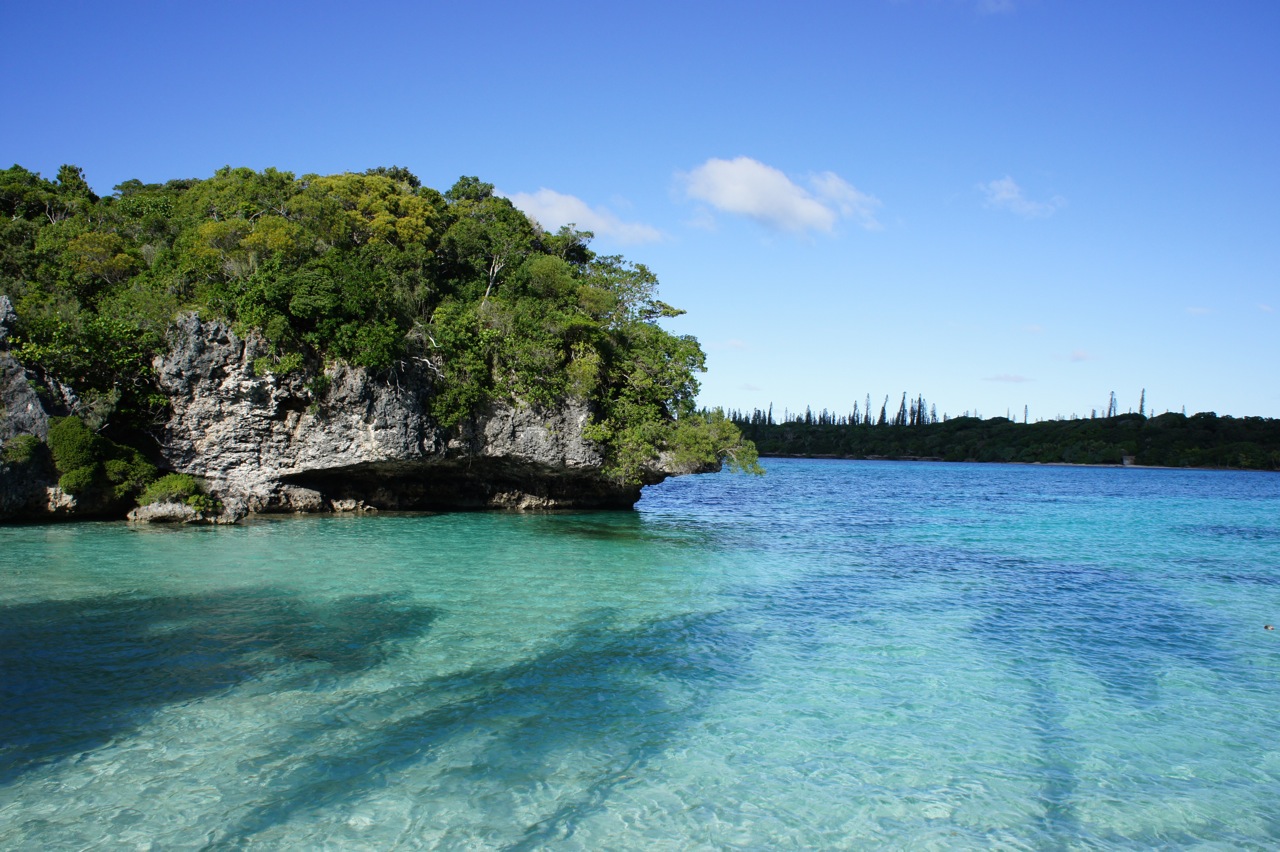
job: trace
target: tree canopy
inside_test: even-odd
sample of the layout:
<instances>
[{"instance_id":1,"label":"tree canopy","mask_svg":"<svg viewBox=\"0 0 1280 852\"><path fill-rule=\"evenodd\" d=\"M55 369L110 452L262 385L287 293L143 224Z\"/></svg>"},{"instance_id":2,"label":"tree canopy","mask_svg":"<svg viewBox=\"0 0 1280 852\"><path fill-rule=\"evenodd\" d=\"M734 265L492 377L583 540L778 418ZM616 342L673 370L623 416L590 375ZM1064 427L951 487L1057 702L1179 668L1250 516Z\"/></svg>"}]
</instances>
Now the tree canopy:
<instances>
[{"instance_id":1,"label":"tree canopy","mask_svg":"<svg viewBox=\"0 0 1280 852\"><path fill-rule=\"evenodd\" d=\"M273 347L269 371L313 370L334 359L389 373L416 362L434 371L436 389L428 404L440 424L453 428L492 400L549 405L570 396L589 400L594 415L588 434L605 449L611 476L634 483L663 454L694 467L720 461L754 470L754 451L730 423L698 413L693 406L705 357L695 339L664 330L658 320L680 313L656 298L657 280L645 266L590 250L591 233L567 227L549 233L476 177L463 177L445 193L426 187L409 170L395 166L327 176L226 167L204 180L182 179L156 185L127 180L106 197L94 195L79 167L64 165L52 181L16 165L0 173L0 292L11 296L19 316L13 351L21 360L72 386L85 402L89 426L123 434L161 423L166 402L156 389L151 363L174 316L187 309L261 332Z\"/></svg>"},{"instance_id":2,"label":"tree canopy","mask_svg":"<svg viewBox=\"0 0 1280 852\"><path fill-rule=\"evenodd\" d=\"M825 410L816 417L810 412L776 424L770 412L730 412L731 419L766 455L781 455L994 462L1149 465L1175 467L1209 467L1280 470L1280 420L1257 417L1238 418L1205 412L1189 416L1172 412L1150 417L1139 413L1022 423L1003 418L917 416L915 408L910 413L879 424L867 416L832 417Z\"/></svg>"}]
</instances>

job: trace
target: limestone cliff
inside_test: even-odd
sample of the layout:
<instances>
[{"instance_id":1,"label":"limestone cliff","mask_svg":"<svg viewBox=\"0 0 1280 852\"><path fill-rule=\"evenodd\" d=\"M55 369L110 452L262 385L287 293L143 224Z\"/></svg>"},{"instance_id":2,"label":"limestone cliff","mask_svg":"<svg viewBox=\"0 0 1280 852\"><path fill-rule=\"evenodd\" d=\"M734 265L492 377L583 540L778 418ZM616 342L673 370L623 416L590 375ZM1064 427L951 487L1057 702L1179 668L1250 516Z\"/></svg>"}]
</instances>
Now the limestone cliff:
<instances>
[{"instance_id":1,"label":"limestone cliff","mask_svg":"<svg viewBox=\"0 0 1280 852\"><path fill-rule=\"evenodd\" d=\"M20 435L33 435L41 439L47 435L50 403L40 398L35 389L34 377L8 352L10 333L16 320L10 300L0 294L0 445ZM19 462L0 458L0 519L65 511L67 504L65 496L56 491L56 479L48 459L42 455Z\"/></svg>"},{"instance_id":2,"label":"limestone cliff","mask_svg":"<svg viewBox=\"0 0 1280 852\"><path fill-rule=\"evenodd\" d=\"M639 485L619 485L602 474L603 455L582 433L590 414L585 402L571 400L553 409L494 404L458 429L443 431L427 412L433 377L429 364L415 363L382 375L341 364L330 365L323 374L260 375L254 364L268 354L267 343L253 333L242 339L226 325L187 314L171 329L169 351L154 360L160 388L170 398L170 418L158 435L162 468L202 477L233 518L249 512L275 512L386 509L524 508L628 508L640 497ZM0 438L23 432L42 436L49 416L20 364L0 351L0 389L5 407L0 417ZM29 509L49 497L44 481L19 502ZM678 471L654 468L646 478L654 483Z\"/></svg>"}]
</instances>

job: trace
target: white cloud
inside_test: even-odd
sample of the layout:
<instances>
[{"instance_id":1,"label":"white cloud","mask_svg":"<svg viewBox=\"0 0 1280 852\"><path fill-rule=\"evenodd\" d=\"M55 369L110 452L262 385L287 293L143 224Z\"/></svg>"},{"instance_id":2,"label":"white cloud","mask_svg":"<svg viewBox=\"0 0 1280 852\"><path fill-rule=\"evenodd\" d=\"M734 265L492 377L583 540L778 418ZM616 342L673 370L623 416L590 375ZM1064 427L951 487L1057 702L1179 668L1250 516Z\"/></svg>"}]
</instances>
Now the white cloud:
<instances>
[{"instance_id":1,"label":"white cloud","mask_svg":"<svg viewBox=\"0 0 1280 852\"><path fill-rule=\"evenodd\" d=\"M664 237L658 229L646 224L623 221L606 207L593 207L577 197L542 188L534 193L513 193L505 196L518 208L536 220L546 229L555 230L564 225L574 225L579 229L592 231L598 236L613 238L623 244L633 244L659 241Z\"/></svg>"},{"instance_id":2,"label":"white cloud","mask_svg":"<svg viewBox=\"0 0 1280 852\"><path fill-rule=\"evenodd\" d=\"M856 218L865 229L878 230L882 227L875 217L875 211L880 205L879 200L858 190L834 172L827 171L810 177L809 182L817 196L836 206L842 216Z\"/></svg>"},{"instance_id":3,"label":"white cloud","mask_svg":"<svg viewBox=\"0 0 1280 852\"><path fill-rule=\"evenodd\" d=\"M1068 357L1071 362L1081 362L1089 360L1092 360L1092 356L1086 351L1082 349L1077 349L1072 351Z\"/></svg>"},{"instance_id":4,"label":"white cloud","mask_svg":"<svg viewBox=\"0 0 1280 852\"><path fill-rule=\"evenodd\" d=\"M1265 313L1272 313L1274 310L1272 306L1261 302L1258 306L1259 310Z\"/></svg>"},{"instance_id":5,"label":"white cloud","mask_svg":"<svg viewBox=\"0 0 1280 852\"><path fill-rule=\"evenodd\" d=\"M986 206L994 208L1007 210L1026 218L1041 218L1050 216L1066 204L1066 200L1057 195L1046 202L1030 200L1024 195L1022 188L1007 174L1004 178L993 180L987 183L979 184L979 188L986 197Z\"/></svg>"},{"instance_id":6,"label":"white cloud","mask_svg":"<svg viewBox=\"0 0 1280 852\"><path fill-rule=\"evenodd\" d=\"M680 177L688 197L701 201L722 212L744 216L772 229L794 233L813 231L831 233L840 218L855 218L864 228L875 229L880 227L873 214L880 203L877 199L858 190L834 172L825 172L807 177L810 189L805 189L779 170L748 157L739 157L732 160L712 158Z\"/></svg>"},{"instance_id":7,"label":"white cloud","mask_svg":"<svg viewBox=\"0 0 1280 852\"><path fill-rule=\"evenodd\" d=\"M1023 326L1023 330L1029 333L1036 334L1044 333L1044 326L1038 323L1034 323Z\"/></svg>"},{"instance_id":8,"label":"white cloud","mask_svg":"<svg viewBox=\"0 0 1280 852\"><path fill-rule=\"evenodd\" d=\"M986 381L1013 383L1021 383L1033 381L1031 378L1014 374L1000 374L995 376L985 377Z\"/></svg>"},{"instance_id":9,"label":"white cloud","mask_svg":"<svg viewBox=\"0 0 1280 852\"><path fill-rule=\"evenodd\" d=\"M1192 316L1203 316L1212 313L1212 309L1201 306L1193 306L1186 308L1186 313Z\"/></svg>"}]
</instances>

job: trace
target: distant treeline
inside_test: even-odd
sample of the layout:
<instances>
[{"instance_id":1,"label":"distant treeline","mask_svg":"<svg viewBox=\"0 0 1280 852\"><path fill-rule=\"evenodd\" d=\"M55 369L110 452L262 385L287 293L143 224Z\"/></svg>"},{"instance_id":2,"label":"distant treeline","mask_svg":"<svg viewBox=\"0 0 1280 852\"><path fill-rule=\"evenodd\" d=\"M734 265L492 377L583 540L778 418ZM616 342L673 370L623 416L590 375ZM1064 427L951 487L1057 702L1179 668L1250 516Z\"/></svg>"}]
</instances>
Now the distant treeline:
<instances>
[{"instance_id":1,"label":"distant treeline","mask_svg":"<svg viewBox=\"0 0 1280 852\"><path fill-rule=\"evenodd\" d=\"M883 408L879 417L836 417L824 411L816 416L811 412L775 423L771 411L728 411L728 415L763 455L827 456L862 459L922 459L956 461L1145 465L1280 470L1280 419L1168 413L1153 417L1138 414L1018 423L1002 416L984 420L969 416L939 419L918 400L891 416Z\"/></svg>"}]
</instances>

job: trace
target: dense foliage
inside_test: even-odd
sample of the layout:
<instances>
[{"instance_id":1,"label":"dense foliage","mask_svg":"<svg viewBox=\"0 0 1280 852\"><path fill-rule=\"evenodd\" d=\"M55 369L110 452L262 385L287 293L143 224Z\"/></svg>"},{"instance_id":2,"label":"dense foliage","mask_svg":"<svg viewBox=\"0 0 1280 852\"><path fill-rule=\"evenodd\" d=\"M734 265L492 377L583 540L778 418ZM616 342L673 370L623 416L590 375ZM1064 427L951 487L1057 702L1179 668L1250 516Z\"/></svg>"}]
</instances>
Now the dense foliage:
<instances>
[{"instance_id":1,"label":"dense foliage","mask_svg":"<svg viewBox=\"0 0 1280 852\"><path fill-rule=\"evenodd\" d=\"M66 492L77 496L92 494L105 503L130 501L157 475L156 469L137 449L116 443L92 431L79 416L51 418L46 441L59 477L59 487Z\"/></svg>"},{"instance_id":2,"label":"dense foliage","mask_svg":"<svg viewBox=\"0 0 1280 852\"><path fill-rule=\"evenodd\" d=\"M565 228L549 234L477 178L462 178L445 194L425 187L407 170L396 167L325 176L227 167L208 179L149 184L127 180L108 198L93 194L78 167L64 166L52 182L18 166L0 172L0 293L10 295L19 316L15 355L74 388L84 403L79 413L90 428L127 441L163 420L165 402L155 385L151 363L175 314L188 309L262 331L273 353L254 368L279 373L318 368L334 358L391 374L416 361L437 376L431 411L446 428L460 423L490 399L549 405L570 396L589 399L594 415L589 434L606 449L612 476L634 483L662 452L696 467L720 460L752 469L754 456L733 425L709 419L693 409L704 355L694 338L668 333L656 321L680 312L656 299L657 280L645 266L589 250L590 233Z\"/></svg>"},{"instance_id":3,"label":"dense foliage","mask_svg":"<svg viewBox=\"0 0 1280 852\"><path fill-rule=\"evenodd\" d=\"M875 422L823 422L826 418L776 423L758 411L754 416L734 416L742 431L765 455L806 455L860 458L918 458L957 461L1120 464L1128 458L1134 464L1179 467L1214 467L1280 470L1280 420L1255 417L1237 418L1204 412L1190 417L1172 412L1149 418L1139 414L1018 424L1000 417L983 420L972 417Z\"/></svg>"},{"instance_id":4,"label":"dense foliage","mask_svg":"<svg viewBox=\"0 0 1280 852\"><path fill-rule=\"evenodd\" d=\"M18 465L27 464L38 458L44 445L37 436L24 434L13 437L0 448L0 462Z\"/></svg>"},{"instance_id":5,"label":"dense foliage","mask_svg":"<svg viewBox=\"0 0 1280 852\"><path fill-rule=\"evenodd\" d=\"M137 502L144 506L156 503L176 502L190 506L198 511L216 513L221 509L219 502L207 494L203 484L195 477L188 474L171 473L161 477L148 485L139 496Z\"/></svg>"}]
</instances>

